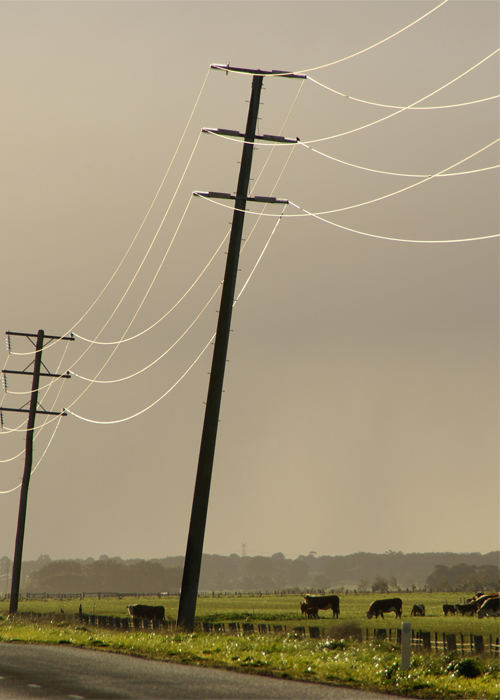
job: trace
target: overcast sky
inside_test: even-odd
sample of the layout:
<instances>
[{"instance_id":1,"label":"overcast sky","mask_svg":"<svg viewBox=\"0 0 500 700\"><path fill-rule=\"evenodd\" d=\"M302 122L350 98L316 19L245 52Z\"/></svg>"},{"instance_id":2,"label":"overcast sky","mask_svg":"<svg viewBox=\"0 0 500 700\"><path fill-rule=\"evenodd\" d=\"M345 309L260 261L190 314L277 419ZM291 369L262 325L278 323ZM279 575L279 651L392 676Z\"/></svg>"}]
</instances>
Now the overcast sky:
<instances>
[{"instance_id":1,"label":"overcast sky","mask_svg":"<svg viewBox=\"0 0 500 700\"><path fill-rule=\"evenodd\" d=\"M235 192L242 142L200 133L203 126L244 131L252 76L211 70L210 64L304 73L307 80L265 77L258 132L301 139L294 147L259 144L252 167L254 194L288 199L291 206L269 205L248 205L237 291L251 278L234 310L204 549L210 554L332 555L358 552L490 551L499 548L499 391L498 238L456 243L409 243L495 236L499 231L498 100L499 84L499 2L357 2L147 2L0 2L1 124L1 331L80 335L47 348L42 355L46 367L108 382L135 374L172 349L148 369L125 381L95 384L76 377L54 382L39 395L45 410L71 410L36 432L34 463L43 459L31 478L24 558L161 557L185 553L212 349L202 352L215 331L232 211L192 195L193 190ZM0 441L0 492L0 555L13 556L21 477L24 466L25 425L22 414L5 412ZM12 337L12 355L1 349L1 366L22 371L33 359L28 339ZM30 396L31 377L8 376L9 393L0 395L5 407L21 407ZM91 345L88 340L110 343L141 334L120 345Z\"/></svg>"}]
</instances>

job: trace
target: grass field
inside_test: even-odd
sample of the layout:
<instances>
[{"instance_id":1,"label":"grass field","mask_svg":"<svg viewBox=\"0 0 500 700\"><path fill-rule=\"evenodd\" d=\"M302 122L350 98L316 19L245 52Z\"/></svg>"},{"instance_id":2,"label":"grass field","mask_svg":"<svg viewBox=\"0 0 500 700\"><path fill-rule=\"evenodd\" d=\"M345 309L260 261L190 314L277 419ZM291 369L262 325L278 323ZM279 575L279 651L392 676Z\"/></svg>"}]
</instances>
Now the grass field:
<instances>
[{"instance_id":1,"label":"grass field","mask_svg":"<svg viewBox=\"0 0 500 700\"><path fill-rule=\"evenodd\" d=\"M291 628L295 626L316 626L334 629L349 620L358 620L363 629L371 631L375 628L401 629L401 622L391 613L382 618L367 620L366 614L374 594L349 595L340 596L340 619L333 619L331 611L319 611L319 620L310 620L302 615L299 607L302 600L300 595L274 595L250 596L228 595L202 596L197 601L196 620L200 622L228 622L232 621L275 624L283 624ZM444 603L457 603L474 594L417 593L413 594L396 594L403 599L403 619L410 620L414 630L460 634L491 635L495 638L500 636L498 618L486 617L481 620L474 616L444 616L442 609ZM19 612L60 612L61 608L68 614L78 613L80 603L85 614L128 616L127 606L141 603L165 606L166 619L177 620L178 596L161 598L95 598L56 600L20 600ZM410 613L414 603L423 603L427 609L425 617L410 618ZM9 601L0 601L0 615L8 613Z\"/></svg>"},{"instance_id":2,"label":"grass field","mask_svg":"<svg viewBox=\"0 0 500 700\"><path fill-rule=\"evenodd\" d=\"M0 601L0 641L66 644L177 662L226 668L280 677L352 686L423 698L473 698L479 700L497 700L500 695L498 657L487 655L462 657L459 652L445 653L440 652L412 653L411 667L406 670L400 669L400 649L391 642L360 642L359 637L375 628L398 629L402 623L391 614L382 619L368 621L365 614L374 595L341 596L339 620L332 619L331 611L320 612L320 620L309 620L300 615L300 595L272 596L215 596L199 597L196 622L226 622L235 621L286 625L287 634L245 635L177 631L109 630L83 625L65 616L78 612L80 603L84 613L126 617L127 605L140 603L165 605L167 619L176 620L178 597L133 599L115 598L33 601L21 600L18 611L54 613L53 620L42 622L8 617L8 601ZM499 618L445 617L442 612L443 603L461 602L459 596L417 593L403 595L403 620L411 620L413 629L433 632L493 636L494 642L499 635ZM325 634L319 639L294 635L293 628L299 626L320 626ZM426 604L425 618L410 618L411 607L417 602ZM60 613L62 607L65 619Z\"/></svg>"}]
</instances>

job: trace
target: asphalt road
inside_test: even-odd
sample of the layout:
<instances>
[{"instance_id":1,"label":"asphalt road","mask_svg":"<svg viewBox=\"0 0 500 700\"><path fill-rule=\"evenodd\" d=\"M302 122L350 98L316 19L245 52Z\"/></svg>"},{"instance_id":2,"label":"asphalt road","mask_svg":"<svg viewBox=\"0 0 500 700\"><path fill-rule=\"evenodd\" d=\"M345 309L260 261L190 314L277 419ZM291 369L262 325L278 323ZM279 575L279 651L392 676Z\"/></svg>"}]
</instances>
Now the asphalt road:
<instances>
[{"instance_id":1,"label":"asphalt road","mask_svg":"<svg viewBox=\"0 0 500 700\"><path fill-rule=\"evenodd\" d=\"M181 700L188 699L233 699L260 700L275 699L293 700L324 699L347 700L394 700L394 696L337 687L269 678L228 671L148 660L98 651L68 647L0 643L0 699L41 698L79 698L112 699L116 698Z\"/></svg>"}]
</instances>

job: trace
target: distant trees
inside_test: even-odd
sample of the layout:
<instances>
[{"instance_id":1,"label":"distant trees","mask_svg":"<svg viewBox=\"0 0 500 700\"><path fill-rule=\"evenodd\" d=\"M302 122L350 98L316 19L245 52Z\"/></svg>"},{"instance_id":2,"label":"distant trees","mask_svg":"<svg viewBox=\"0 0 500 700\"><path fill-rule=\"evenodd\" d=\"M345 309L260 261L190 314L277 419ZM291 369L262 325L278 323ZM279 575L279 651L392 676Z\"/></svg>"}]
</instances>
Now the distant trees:
<instances>
[{"instance_id":1,"label":"distant trees","mask_svg":"<svg viewBox=\"0 0 500 700\"><path fill-rule=\"evenodd\" d=\"M89 563L71 560L61 560L48 563L38 570L31 573L26 582L25 587L29 592L64 593L73 593L106 591L121 593L154 593L170 591L179 592L182 576L182 567L166 568L160 564L147 561L140 561L127 565L119 560L102 557L97 561Z\"/></svg>"},{"instance_id":2,"label":"distant trees","mask_svg":"<svg viewBox=\"0 0 500 700\"><path fill-rule=\"evenodd\" d=\"M385 594L391 591L421 588L425 585L435 590L491 590L498 586L498 553L457 555L448 553L412 554L405 555L400 552L388 552L384 554L359 553L345 556L317 556L313 552L293 559L286 558L281 551L271 556L203 555L199 589L203 591L232 591L301 589L336 590L346 589ZM47 554L34 561L23 562L23 575L22 590L31 592L70 593L106 591L124 593L155 593L163 591L178 591L181 585L183 560L181 556L150 560L132 559L128 560L103 555L96 559L51 561ZM5 590L9 579L10 560L4 557L0 562L0 578Z\"/></svg>"},{"instance_id":3,"label":"distant trees","mask_svg":"<svg viewBox=\"0 0 500 700\"><path fill-rule=\"evenodd\" d=\"M441 591L461 590L463 591L486 590L499 590L499 571L498 567L491 565L478 566L462 563L451 567L444 566L439 564L435 565L433 572L426 578L426 586L434 590Z\"/></svg>"},{"instance_id":4,"label":"distant trees","mask_svg":"<svg viewBox=\"0 0 500 700\"><path fill-rule=\"evenodd\" d=\"M384 578L378 575L373 582L371 586L373 593L389 593L389 582Z\"/></svg>"}]
</instances>

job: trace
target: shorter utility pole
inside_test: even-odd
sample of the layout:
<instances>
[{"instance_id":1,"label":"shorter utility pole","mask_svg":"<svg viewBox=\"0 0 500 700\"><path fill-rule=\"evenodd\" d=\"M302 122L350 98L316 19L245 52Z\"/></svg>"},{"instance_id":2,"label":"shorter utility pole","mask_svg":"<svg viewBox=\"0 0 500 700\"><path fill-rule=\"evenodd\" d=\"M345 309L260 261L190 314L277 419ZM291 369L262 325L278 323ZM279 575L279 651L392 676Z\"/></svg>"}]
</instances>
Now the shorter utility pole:
<instances>
[{"instance_id":1,"label":"shorter utility pole","mask_svg":"<svg viewBox=\"0 0 500 700\"><path fill-rule=\"evenodd\" d=\"M27 507L28 492L33 460L33 446L35 419L37 412L46 415L68 415L64 412L52 412L43 410L37 410L39 382L40 376L60 378L71 378L69 373L62 374L42 373L42 352L44 348L44 340L71 340L75 339L73 335L65 337L57 336L46 336L43 330L39 330L37 335L20 333L7 332L9 349L10 347L10 336L14 335L27 337L34 344L31 338L36 337L35 352L35 359L24 371L2 370L3 374L16 374L33 375L32 383L31 396L28 409L23 407L19 409L2 407L0 411L28 412L28 419L26 433L25 464L21 489L17 531L13 565L9 614L16 613L18 608L23 548ZM33 372L26 371L33 364Z\"/></svg>"}]
</instances>

